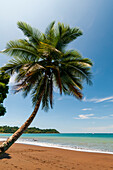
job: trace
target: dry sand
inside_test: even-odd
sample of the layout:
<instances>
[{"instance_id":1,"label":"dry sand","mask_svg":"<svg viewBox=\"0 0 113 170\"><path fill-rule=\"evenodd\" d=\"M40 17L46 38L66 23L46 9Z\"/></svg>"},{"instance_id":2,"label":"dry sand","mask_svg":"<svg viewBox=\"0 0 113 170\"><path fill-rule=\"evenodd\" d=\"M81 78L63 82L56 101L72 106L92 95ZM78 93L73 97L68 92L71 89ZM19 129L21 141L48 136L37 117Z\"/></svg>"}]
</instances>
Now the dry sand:
<instances>
[{"instance_id":1,"label":"dry sand","mask_svg":"<svg viewBox=\"0 0 113 170\"><path fill-rule=\"evenodd\" d=\"M113 155L108 154L92 153L83 152L73 151L61 149L52 148L42 147L30 145L18 144L14 144L4 155L0 157L0 170L113 170Z\"/></svg>"}]
</instances>

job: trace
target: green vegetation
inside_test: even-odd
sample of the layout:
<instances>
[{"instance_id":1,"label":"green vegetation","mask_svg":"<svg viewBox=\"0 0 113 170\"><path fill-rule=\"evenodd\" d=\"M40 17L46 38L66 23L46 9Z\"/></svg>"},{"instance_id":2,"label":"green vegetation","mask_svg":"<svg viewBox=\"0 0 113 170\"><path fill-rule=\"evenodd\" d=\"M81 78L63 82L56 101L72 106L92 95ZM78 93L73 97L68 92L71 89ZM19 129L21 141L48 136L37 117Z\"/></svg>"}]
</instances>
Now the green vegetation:
<instances>
[{"instance_id":1,"label":"green vegetation","mask_svg":"<svg viewBox=\"0 0 113 170\"><path fill-rule=\"evenodd\" d=\"M0 74L0 116L4 116L4 115L6 112L6 110L4 106L3 107L3 102L6 97L7 97L8 89L9 88L7 84L8 84L9 80L9 78L10 76L3 71L1 71Z\"/></svg>"},{"instance_id":2,"label":"green vegetation","mask_svg":"<svg viewBox=\"0 0 113 170\"><path fill-rule=\"evenodd\" d=\"M31 127L27 129L24 133L60 133L55 129L40 129L35 127ZM14 127L6 126L0 126L0 133L13 133L19 129L19 127L15 126Z\"/></svg>"}]
</instances>

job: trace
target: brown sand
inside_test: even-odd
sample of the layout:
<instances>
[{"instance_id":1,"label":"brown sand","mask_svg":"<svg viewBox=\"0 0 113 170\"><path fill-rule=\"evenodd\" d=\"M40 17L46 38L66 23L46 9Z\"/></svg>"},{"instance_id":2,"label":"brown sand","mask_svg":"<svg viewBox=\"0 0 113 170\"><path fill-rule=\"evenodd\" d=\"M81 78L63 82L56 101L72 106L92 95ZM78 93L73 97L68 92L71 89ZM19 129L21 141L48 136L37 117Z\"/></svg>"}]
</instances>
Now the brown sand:
<instances>
[{"instance_id":1,"label":"brown sand","mask_svg":"<svg viewBox=\"0 0 113 170\"><path fill-rule=\"evenodd\" d=\"M52 148L42 147L30 145L18 144L14 144L4 155L0 157L0 170L112 170L113 168L113 155L108 154L92 153L83 152L73 151L61 149Z\"/></svg>"}]
</instances>

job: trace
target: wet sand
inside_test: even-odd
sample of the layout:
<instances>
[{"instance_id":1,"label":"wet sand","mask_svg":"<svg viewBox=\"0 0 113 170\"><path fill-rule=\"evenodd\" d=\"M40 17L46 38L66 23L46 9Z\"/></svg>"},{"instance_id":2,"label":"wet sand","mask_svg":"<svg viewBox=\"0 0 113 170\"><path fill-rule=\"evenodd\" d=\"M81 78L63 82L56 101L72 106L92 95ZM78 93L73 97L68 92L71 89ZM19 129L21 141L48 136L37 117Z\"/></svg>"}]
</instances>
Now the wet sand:
<instances>
[{"instance_id":1,"label":"wet sand","mask_svg":"<svg viewBox=\"0 0 113 170\"><path fill-rule=\"evenodd\" d=\"M48 170L112 170L113 168L113 155L108 154L94 153L81 152L77 151L73 151L61 149L45 147L41 147L37 146L20 144L15 144L2 156L0 156L0 170Z\"/></svg>"}]
</instances>

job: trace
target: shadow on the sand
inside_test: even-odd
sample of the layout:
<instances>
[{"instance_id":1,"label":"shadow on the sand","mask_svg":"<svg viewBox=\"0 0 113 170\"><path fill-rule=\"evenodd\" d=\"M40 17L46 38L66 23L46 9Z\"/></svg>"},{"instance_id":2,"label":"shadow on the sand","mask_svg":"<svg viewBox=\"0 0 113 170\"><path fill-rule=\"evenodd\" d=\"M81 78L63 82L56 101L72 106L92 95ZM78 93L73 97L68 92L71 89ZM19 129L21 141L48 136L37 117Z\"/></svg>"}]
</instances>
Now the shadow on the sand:
<instances>
[{"instance_id":1,"label":"shadow on the sand","mask_svg":"<svg viewBox=\"0 0 113 170\"><path fill-rule=\"evenodd\" d=\"M11 156L7 153L2 153L4 154L0 155L0 159L5 159L3 158L10 159L11 159Z\"/></svg>"}]
</instances>

